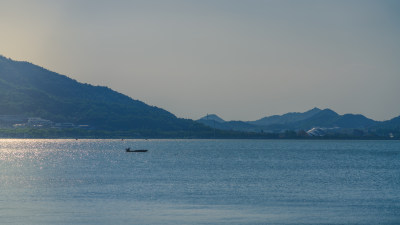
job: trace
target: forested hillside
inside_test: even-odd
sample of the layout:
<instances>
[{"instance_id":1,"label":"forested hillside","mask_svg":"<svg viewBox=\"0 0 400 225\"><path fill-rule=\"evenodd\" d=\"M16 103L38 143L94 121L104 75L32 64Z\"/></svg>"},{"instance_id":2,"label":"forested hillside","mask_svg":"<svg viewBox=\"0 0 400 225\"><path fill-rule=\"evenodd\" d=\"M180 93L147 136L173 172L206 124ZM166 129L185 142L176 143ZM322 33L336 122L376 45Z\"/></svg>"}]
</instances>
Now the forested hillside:
<instances>
[{"instance_id":1,"label":"forested hillside","mask_svg":"<svg viewBox=\"0 0 400 225\"><path fill-rule=\"evenodd\" d=\"M157 107L151 106L105 87L81 83L66 76L55 73L27 62L22 62L16 61L0 56L0 114L14 115L35 116L51 120L55 122L69 122L79 124L86 124L97 129L118 130L159 130L166 131L189 130L208 130L208 128L191 120L179 119L171 113Z\"/></svg>"}]
</instances>

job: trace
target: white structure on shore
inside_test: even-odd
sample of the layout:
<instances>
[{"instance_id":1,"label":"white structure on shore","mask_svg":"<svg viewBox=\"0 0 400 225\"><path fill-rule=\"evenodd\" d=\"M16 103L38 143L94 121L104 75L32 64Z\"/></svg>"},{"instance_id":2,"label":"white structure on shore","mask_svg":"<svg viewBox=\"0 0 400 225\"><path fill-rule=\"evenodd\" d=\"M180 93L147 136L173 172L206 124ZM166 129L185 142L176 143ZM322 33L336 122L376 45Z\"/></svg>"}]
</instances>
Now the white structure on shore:
<instances>
[{"instance_id":1,"label":"white structure on shore","mask_svg":"<svg viewBox=\"0 0 400 225\"><path fill-rule=\"evenodd\" d=\"M27 126L32 127L51 127L53 124L53 122L49 120L43 119L39 117L30 117L32 118L28 118Z\"/></svg>"}]
</instances>

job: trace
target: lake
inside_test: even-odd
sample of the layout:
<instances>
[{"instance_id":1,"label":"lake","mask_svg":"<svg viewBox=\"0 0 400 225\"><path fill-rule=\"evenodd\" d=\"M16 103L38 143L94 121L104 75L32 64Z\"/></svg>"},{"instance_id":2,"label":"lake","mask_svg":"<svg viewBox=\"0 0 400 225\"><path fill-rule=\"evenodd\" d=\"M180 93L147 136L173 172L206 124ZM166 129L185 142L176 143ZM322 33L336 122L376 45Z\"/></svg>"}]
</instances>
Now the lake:
<instances>
[{"instance_id":1,"label":"lake","mask_svg":"<svg viewBox=\"0 0 400 225\"><path fill-rule=\"evenodd\" d=\"M400 141L256 140L25 140L1 139L0 144L0 224L195 224L362 224L400 224ZM147 153L125 153L126 146L135 149L149 149Z\"/></svg>"}]
</instances>

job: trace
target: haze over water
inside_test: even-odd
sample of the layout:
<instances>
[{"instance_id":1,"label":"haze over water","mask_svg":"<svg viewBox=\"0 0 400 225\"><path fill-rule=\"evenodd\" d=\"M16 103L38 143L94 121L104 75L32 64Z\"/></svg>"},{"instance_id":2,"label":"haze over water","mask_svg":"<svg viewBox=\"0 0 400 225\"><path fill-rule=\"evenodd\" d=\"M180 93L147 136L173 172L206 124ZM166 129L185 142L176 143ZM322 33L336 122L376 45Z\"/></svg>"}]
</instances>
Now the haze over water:
<instances>
[{"instance_id":1,"label":"haze over water","mask_svg":"<svg viewBox=\"0 0 400 225\"><path fill-rule=\"evenodd\" d=\"M2 224L372 224L400 224L400 141L307 141L285 140L88 140L4 140L0 141L0 219ZM125 153L126 146L135 149L149 149L148 153Z\"/></svg>"}]
</instances>

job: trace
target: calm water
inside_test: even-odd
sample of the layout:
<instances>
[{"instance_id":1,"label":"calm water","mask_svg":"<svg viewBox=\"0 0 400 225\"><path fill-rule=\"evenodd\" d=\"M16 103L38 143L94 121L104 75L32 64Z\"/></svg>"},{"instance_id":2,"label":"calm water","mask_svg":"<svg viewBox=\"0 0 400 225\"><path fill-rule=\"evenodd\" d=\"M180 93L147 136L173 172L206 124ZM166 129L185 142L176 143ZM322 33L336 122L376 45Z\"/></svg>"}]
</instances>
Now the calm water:
<instances>
[{"instance_id":1,"label":"calm water","mask_svg":"<svg viewBox=\"0 0 400 225\"><path fill-rule=\"evenodd\" d=\"M312 141L250 140L46 140L0 140L0 224L7 224L285 224L400 224L400 141ZM150 149L147 153L124 153L126 147Z\"/></svg>"}]
</instances>

